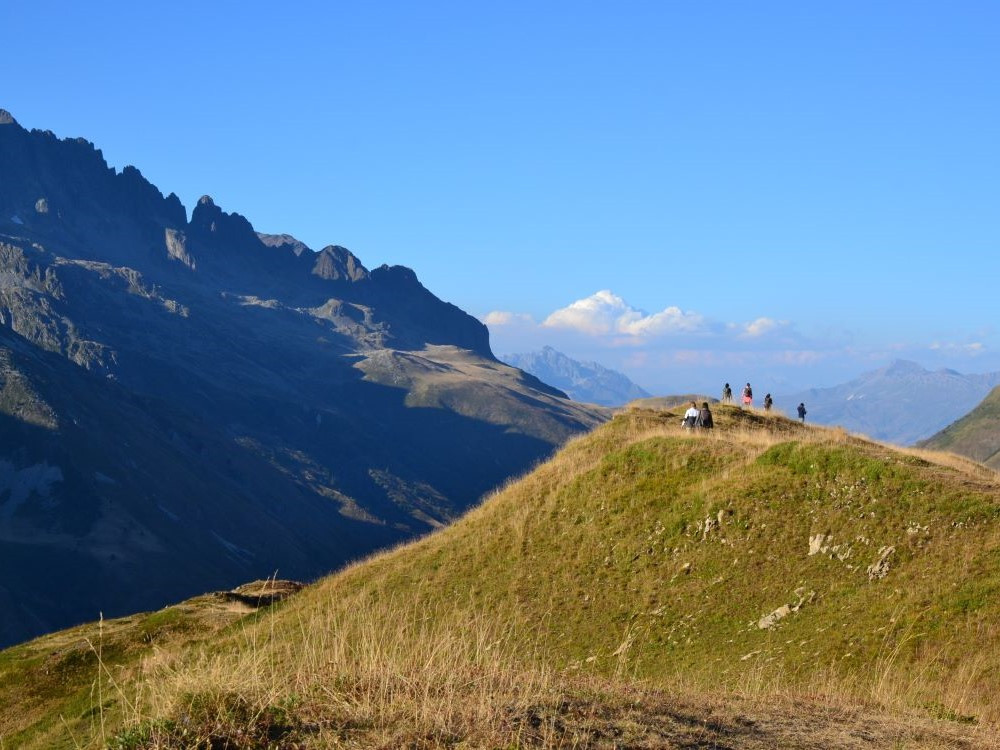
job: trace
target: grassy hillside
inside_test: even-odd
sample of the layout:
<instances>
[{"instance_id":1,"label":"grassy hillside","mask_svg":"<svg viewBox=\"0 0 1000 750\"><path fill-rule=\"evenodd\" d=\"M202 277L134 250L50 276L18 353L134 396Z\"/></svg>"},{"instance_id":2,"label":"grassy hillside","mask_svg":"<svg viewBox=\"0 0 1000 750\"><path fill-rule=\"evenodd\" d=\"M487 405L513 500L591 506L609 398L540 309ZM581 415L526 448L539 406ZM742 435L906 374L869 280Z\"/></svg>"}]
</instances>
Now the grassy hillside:
<instances>
[{"instance_id":1,"label":"grassy hillside","mask_svg":"<svg viewBox=\"0 0 1000 750\"><path fill-rule=\"evenodd\" d=\"M76 747L81 742L90 746L108 733L101 728L108 723L121 723L130 700L116 688L127 678L139 677L162 653L177 653L190 645L207 643L231 625L254 616L260 606L294 593L301 584L271 580L247 584L231 591L203 595L161 610L74 627L0 652L0 748L39 747Z\"/></svg>"},{"instance_id":2,"label":"grassy hillside","mask_svg":"<svg viewBox=\"0 0 1000 750\"><path fill-rule=\"evenodd\" d=\"M996 469L1000 469L1000 387L997 387L970 413L927 440L923 445L930 449L954 452L984 463Z\"/></svg>"},{"instance_id":3,"label":"grassy hillside","mask_svg":"<svg viewBox=\"0 0 1000 750\"><path fill-rule=\"evenodd\" d=\"M440 746L851 747L866 731L875 747L990 747L1000 715L1000 485L994 472L952 456L899 451L830 430L719 406L716 431L687 433L678 426L681 411L630 410L588 435L448 528L317 583L263 616L184 647L166 646L140 665L103 675L101 726L91 721L90 736L116 747L435 747ZM3 737L21 730L22 746L55 747L54 734L33 741L32 723L19 712L3 717ZM821 738L843 724L845 736ZM0 685L10 685L10 673L0 669Z\"/></svg>"}]
</instances>

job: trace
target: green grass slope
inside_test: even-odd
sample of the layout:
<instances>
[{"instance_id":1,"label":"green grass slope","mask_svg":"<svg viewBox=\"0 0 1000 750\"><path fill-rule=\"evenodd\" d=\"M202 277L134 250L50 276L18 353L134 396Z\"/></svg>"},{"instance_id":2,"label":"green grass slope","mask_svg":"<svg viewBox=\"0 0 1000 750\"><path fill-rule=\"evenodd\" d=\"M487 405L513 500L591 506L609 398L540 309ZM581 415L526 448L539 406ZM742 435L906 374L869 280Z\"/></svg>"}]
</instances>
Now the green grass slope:
<instances>
[{"instance_id":1,"label":"green grass slope","mask_svg":"<svg viewBox=\"0 0 1000 750\"><path fill-rule=\"evenodd\" d=\"M983 463L995 469L1000 469L1000 387L997 387L970 413L922 443L922 447L934 450L950 451Z\"/></svg>"},{"instance_id":2,"label":"green grass slope","mask_svg":"<svg viewBox=\"0 0 1000 750\"><path fill-rule=\"evenodd\" d=\"M157 611L81 625L38 638L24 644L0 651L0 748L39 747L71 747L107 736L106 725L121 725L132 703L121 690L125 677L138 675L162 654L179 651L192 644L208 642L227 628L254 616L260 606L294 593L301 585L293 582L268 580L247 584L229 592L206 594Z\"/></svg>"},{"instance_id":3,"label":"green grass slope","mask_svg":"<svg viewBox=\"0 0 1000 750\"><path fill-rule=\"evenodd\" d=\"M416 607L460 599L477 609L528 623L561 666L590 665L593 670L658 677L702 671L711 680L739 679L751 664L774 664L786 676L811 674L819 664L849 674L886 657L904 631L920 630L894 658L901 665L910 660L943 674L976 648L997 614L1000 496L994 476L971 467L963 471L840 434L726 409L714 434L683 432L672 414L632 412L583 440L443 533L319 585L296 606L314 607L314 598L354 589L417 598ZM772 628L759 627L760 619L786 604L796 609ZM932 642L943 646L929 663L923 650Z\"/></svg>"},{"instance_id":4,"label":"green grass slope","mask_svg":"<svg viewBox=\"0 0 1000 750\"><path fill-rule=\"evenodd\" d=\"M994 471L951 456L900 450L776 417L717 406L717 430L689 432L679 428L680 411L628 410L495 495L455 524L414 543L372 558L303 591L254 623L172 650L117 676L100 739L118 747L478 747L565 746L602 747L856 747L849 738L820 740L821 727L863 725L878 747L985 747L1000 716L1000 484ZM857 704L918 712L882 733ZM766 733L767 727L802 728L801 741ZM694 740L681 736L709 716L717 723ZM691 696L702 696L700 712L681 708ZM951 719L944 731L930 719Z\"/></svg>"}]
</instances>

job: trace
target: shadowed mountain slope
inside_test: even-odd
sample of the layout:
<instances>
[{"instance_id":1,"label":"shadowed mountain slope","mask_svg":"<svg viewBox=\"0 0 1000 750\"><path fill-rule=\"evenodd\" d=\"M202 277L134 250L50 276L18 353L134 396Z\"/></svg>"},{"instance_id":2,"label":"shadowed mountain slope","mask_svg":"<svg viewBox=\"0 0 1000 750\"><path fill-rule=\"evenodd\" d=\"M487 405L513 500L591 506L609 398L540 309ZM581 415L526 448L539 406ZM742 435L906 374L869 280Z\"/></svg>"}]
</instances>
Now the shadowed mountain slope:
<instances>
[{"instance_id":1,"label":"shadowed mountain slope","mask_svg":"<svg viewBox=\"0 0 1000 750\"><path fill-rule=\"evenodd\" d=\"M206 195L188 216L175 195L165 197L132 166L115 172L92 143L22 128L9 116L0 118L0 381L3 391L0 444L0 596L0 644L97 616L119 614L274 573L311 580L360 555L446 524L488 491L543 459L568 438L605 420L602 410L569 402L562 393L492 357L485 325L427 291L409 268L383 266L369 271L353 253L335 244L315 252L288 235L258 235L245 217L223 211Z\"/></svg>"},{"instance_id":2,"label":"shadowed mountain slope","mask_svg":"<svg viewBox=\"0 0 1000 750\"><path fill-rule=\"evenodd\" d=\"M994 746L999 715L995 687L1000 668L1000 573L1000 481L985 467L947 455L898 450L833 431L730 407L716 407L716 430L688 432L677 426L682 409L663 412L635 409L566 446L560 453L450 526L407 546L377 556L309 587L256 623L117 673L122 694L143 696L137 705L113 700L102 716L129 748L180 747L193 737L240 738L268 731L307 747L469 746L789 747L859 748L867 745L922 748ZM61 730L47 720L60 697L48 696L49 712L27 723L25 699L5 717L7 736L56 745ZM25 680L42 642L0 655Z\"/></svg>"},{"instance_id":3,"label":"shadowed mountain slope","mask_svg":"<svg viewBox=\"0 0 1000 750\"><path fill-rule=\"evenodd\" d=\"M962 455L985 464L1000 471L1000 387L993 390L979 405L968 414L921 444L926 449L948 451Z\"/></svg>"}]
</instances>

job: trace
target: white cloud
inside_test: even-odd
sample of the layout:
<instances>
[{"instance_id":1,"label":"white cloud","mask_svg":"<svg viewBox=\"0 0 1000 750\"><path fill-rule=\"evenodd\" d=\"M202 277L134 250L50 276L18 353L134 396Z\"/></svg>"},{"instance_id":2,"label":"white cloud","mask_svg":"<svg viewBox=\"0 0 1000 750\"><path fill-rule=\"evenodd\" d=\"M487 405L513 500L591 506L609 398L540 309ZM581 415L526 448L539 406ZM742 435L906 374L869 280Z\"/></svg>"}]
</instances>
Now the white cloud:
<instances>
[{"instance_id":1,"label":"white cloud","mask_svg":"<svg viewBox=\"0 0 1000 750\"><path fill-rule=\"evenodd\" d=\"M691 333L703 330L706 324L703 316L692 312L685 312L676 306L672 306L651 315L632 307L623 299L609 290L602 290L586 298L579 300L550 314L542 324L544 327L568 329L594 336L613 334L640 337L649 337L675 333Z\"/></svg>"},{"instance_id":2,"label":"white cloud","mask_svg":"<svg viewBox=\"0 0 1000 750\"><path fill-rule=\"evenodd\" d=\"M534 324L534 319L530 314L509 312L507 311L492 311L483 316L482 322L488 326L505 326L519 324Z\"/></svg>"},{"instance_id":3,"label":"white cloud","mask_svg":"<svg viewBox=\"0 0 1000 750\"><path fill-rule=\"evenodd\" d=\"M631 309L623 299L607 290L602 290L591 296L574 302L569 305L550 314L542 324L544 327L573 329L593 335L612 333L617 319Z\"/></svg>"},{"instance_id":4,"label":"white cloud","mask_svg":"<svg viewBox=\"0 0 1000 750\"><path fill-rule=\"evenodd\" d=\"M974 342L961 344L952 342L933 342L928 348L934 351L945 353L952 353L972 355L978 355L985 352L986 348L982 342Z\"/></svg>"},{"instance_id":5,"label":"white cloud","mask_svg":"<svg viewBox=\"0 0 1000 750\"><path fill-rule=\"evenodd\" d=\"M741 335L746 338L758 338L779 328L785 327L789 324L785 321L780 321L767 317L760 317L752 321L743 325L743 331Z\"/></svg>"}]
</instances>

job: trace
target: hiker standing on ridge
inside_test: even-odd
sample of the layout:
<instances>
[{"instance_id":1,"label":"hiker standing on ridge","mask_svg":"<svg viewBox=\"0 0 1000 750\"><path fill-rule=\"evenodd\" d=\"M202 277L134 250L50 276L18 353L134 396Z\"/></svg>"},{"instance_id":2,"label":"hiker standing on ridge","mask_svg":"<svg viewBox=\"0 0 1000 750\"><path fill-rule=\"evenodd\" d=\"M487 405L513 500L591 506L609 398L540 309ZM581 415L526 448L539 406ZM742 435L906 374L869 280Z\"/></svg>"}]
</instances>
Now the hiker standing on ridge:
<instances>
[{"instance_id":1,"label":"hiker standing on ridge","mask_svg":"<svg viewBox=\"0 0 1000 750\"><path fill-rule=\"evenodd\" d=\"M701 409L699 410L696 425L699 427L707 429L713 429L714 425L712 415L707 402L703 402Z\"/></svg>"},{"instance_id":2,"label":"hiker standing on ridge","mask_svg":"<svg viewBox=\"0 0 1000 750\"><path fill-rule=\"evenodd\" d=\"M771 409L773 404L773 400L770 393L765 395L763 404L766 412L769 412Z\"/></svg>"},{"instance_id":3,"label":"hiker standing on ridge","mask_svg":"<svg viewBox=\"0 0 1000 750\"><path fill-rule=\"evenodd\" d=\"M728 381L724 386L721 399L722 403L732 403L732 390Z\"/></svg>"},{"instance_id":4,"label":"hiker standing on ridge","mask_svg":"<svg viewBox=\"0 0 1000 750\"><path fill-rule=\"evenodd\" d=\"M748 382L743 389L742 394L742 405L745 407L752 407L753 397L752 389L750 383Z\"/></svg>"},{"instance_id":5,"label":"hiker standing on ridge","mask_svg":"<svg viewBox=\"0 0 1000 750\"><path fill-rule=\"evenodd\" d=\"M804 403L800 403L797 408L798 417L803 424L807 413Z\"/></svg>"}]
</instances>

